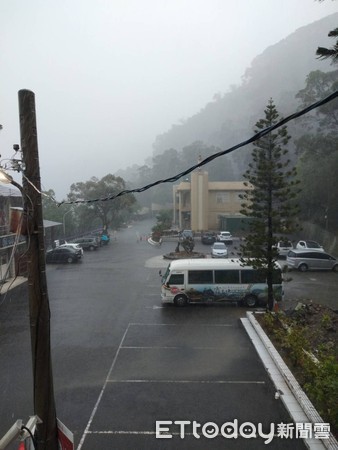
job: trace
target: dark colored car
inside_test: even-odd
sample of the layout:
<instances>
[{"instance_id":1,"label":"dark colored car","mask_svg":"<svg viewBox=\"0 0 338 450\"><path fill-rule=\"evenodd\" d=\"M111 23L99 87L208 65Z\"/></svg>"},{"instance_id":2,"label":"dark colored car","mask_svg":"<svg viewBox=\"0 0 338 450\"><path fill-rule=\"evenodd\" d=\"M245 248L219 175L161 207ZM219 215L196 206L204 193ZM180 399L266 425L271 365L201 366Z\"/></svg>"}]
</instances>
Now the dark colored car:
<instances>
[{"instance_id":1,"label":"dark colored car","mask_svg":"<svg viewBox=\"0 0 338 450\"><path fill-rule=\"evenodd\" d=\"M75 250L71 248L63 247L57 247L57 248L47 251L46 256L46 263L74 263L78 262L81 258L81 254L80 254Z\"/></svg>"},{"instance_id":2,"label":"dark colored car","mask_svg":"<svg viewBox=\"0 0 338 450\"><path fill-rule=\"evenodd\" d=\"M84 238L80 238L73 240L73 243L79 244L84 250L88 250L92 251L97 249L99 247L98 240L97 238L93 237L82 237Z\"/></svg>"},{"instance_id":3,"label":"dark colored car","mask_svg":"<svg viewBox=\"0 0 338 450\"><path fill-rule=\"evenodd\" d=\"M202 243L207 245L211 245L216 241L216 237L214 233L210 232L204 232L201 237L201 241Z\"/></svg>"}]
</instances>

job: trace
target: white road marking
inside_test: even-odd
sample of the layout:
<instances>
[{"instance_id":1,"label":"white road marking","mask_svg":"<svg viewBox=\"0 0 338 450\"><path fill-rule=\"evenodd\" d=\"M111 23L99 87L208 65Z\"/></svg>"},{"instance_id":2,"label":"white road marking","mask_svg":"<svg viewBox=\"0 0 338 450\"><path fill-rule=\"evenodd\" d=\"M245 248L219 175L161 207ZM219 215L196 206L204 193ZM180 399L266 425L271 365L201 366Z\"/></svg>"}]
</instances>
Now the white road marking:
<instances>
[{"instance_id":1,"label":"white road marking","mask_svg":"<svg viewBox=\"0 0 338 450\"><path fill-rule=\"evenodd\" d=\"M100 404L102 398L108 384L111 383L156 383L179 384L253 384L258 385L265 384L265 381L246 381L224 380L144 380L119 380L109 379L111 374L112 373L121 349L126 348L163 348L161 347L133 347L123 346L123 342L124 342L130 327L135 326L143 327L144 326L169 326L173 327L177 326L181 326L181 324L165 323L129 323L124 333L109 370L107 376L97 400L92 411L89 419L78 446L76 450L81 450L87 435L92 434L119 434L152 435L156 433L152 431L98 431L90 430L93 421ZM191 326L198 327L233 327L233 324L197 324ZM216 349L218 348L201 347L198 349ZM162 347L165 348L180 348L178 347Z\"/></svg>"},{"instance_id":2,"label":"white road marking","mask_svg":"<svg viewBox=\"0 0 338 450\"><path fill-rule=\"evenodd\" d=\"M131 323L127 326L175 326L182 326L182 324L176 323ZM185 328L189 328L194 327L199 328L203 326L208 327L232 327L235 325L231 324L216 324L200 323L202 324L197 324L193 325L189 324L190 325L184 325Z\"/></svg>"},{"instance_id":3,"label":"white road marking","mask_svg":"<svg viewBox=\"0 0 338 450\"><path fill-rule=\"evenodd\" d=\"M93 409L86 427L82 436L79 444L77 448L77 450L81 449L84 442L86 436L89 432L89 429L91 425L98 408L107 385L111 373L114 367L121 348L123 344L123 342L127 334L129 327L129 323L122 338L119 346L117 350L111 366L108 372L107 376L100 393L95 405Z\"/></svg>"},{"instance_id":4,"label":"white road marking","mask_svg":"<svg viewBox=\"0 0 338 450\"><path fill-rule=\"evenodd\" d=\"M232 380L148 380L144 379L132 380L116 380L112 379L107 381L110 383L156 383L179 384L256 384L254 385L261 384L265 384L265 381L256 381L244 380L240 381Z\"/></svg>"},{"instance_id":5,"label":"white road marking","mask_svg":"<svg viewBox=\"0 0 338 450\"><path fill-rule=\"evenodd\" d=\"M144 308L149 309L162 309L165 307L161 306L153 305L155 306L147 306Z\"/></svg>"},{"instance_id":6,"label":"white road marking","mask_svg":"<svg viewBox=\"0 0 338 450\"><path fill-rule=\"evenodd\" d=\"M182 349L182 346L123 346L122 349ZM194 350L224 350L224 346L223 348L219 347L189 347L189 349Z\"/></svg>"}]
</instances>

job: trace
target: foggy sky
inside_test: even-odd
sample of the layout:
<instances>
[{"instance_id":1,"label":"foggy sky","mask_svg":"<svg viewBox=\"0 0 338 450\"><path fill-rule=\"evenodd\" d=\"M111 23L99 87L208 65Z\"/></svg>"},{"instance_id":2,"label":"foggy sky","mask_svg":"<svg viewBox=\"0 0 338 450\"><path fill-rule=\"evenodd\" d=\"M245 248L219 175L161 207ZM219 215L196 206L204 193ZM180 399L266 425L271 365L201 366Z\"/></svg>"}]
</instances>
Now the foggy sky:
<instances>
[{"instance_id":1,"label":"foggy sky","mask_svg":"<svg viewBox=\"0 0 338 450\"><path fill-rule=\"evenodd\" d=\"M54 189L58 201L65 197L72 183L106 175L135 164L142 165L152 154L152 146L156 136L168 130L174 124L196 113L212 100L215 93L228 91L231 85L239 85L245 70L256 56L298 29L338 10L338 2L330 0L321 3L312 0L117 0L13 0L0 2L0 122L3 126L0 136L1 161L13 155L12 144L20 143L18 105L18 90L29 89L35 93L36 102L41 179L44 190Z\"/></svg>"}]
</instances>

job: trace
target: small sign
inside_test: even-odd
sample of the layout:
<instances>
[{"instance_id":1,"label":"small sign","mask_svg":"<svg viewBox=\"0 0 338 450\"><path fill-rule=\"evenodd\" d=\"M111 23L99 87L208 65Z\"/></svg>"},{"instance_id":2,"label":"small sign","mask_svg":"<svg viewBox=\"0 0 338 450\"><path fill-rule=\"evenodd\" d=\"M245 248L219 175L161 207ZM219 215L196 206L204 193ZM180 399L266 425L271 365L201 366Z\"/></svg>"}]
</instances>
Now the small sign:
<instances>
[{"instance_id":1,"label":"small sign","mask_svg":"<svg viewBox=\"0 0 338 450\"><path fill-rule=\"evenodd\" d=\"M57 420L58 434L58 438L59 450L74 450L74 437L72 432L58 419Z\"/></svg>"}]
</instances>

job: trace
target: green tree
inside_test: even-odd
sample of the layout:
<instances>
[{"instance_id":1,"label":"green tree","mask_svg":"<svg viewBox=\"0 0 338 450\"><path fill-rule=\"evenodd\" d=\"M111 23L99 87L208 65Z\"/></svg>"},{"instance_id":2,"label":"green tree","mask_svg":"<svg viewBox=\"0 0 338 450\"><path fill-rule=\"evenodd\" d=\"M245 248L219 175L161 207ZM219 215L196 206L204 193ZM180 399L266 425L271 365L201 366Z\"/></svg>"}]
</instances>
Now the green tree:
<instances>
[{"instance_id":1,"label":"green tree","mask_svg":"<svg viewBox=\"0 0 338 450\"><path fill-rule=\"evenodd\" d=\"M338 70L327 72L323 72L318 70L310 72L306 79L306 86L296 94L296 98L300 100L300 109L305 108L314 103L326 97L334 92L338 89ZM323 127L327 133L328 132L337 128L338 124L338 100L335 99L322 106L317 108L304 116L298 121L301 123L310 131L323 132Z\"/></svg>"},{"instance_id":2,"label":"green tree","mask_svg":"<svg viewBox=\"0 0 338 450\"><path fill-rule=\"evenodd\" d=\"M338 181L336 177L338 156L338 134L337 130L338 120L338 101L336 99L306 115L306 119L300 121L304 128L304 134L295 142L296 152L299 156L297 167L303 190L300 195L300 201L302 212L302 218L318 224L330 230L335 230L338 222L338 211L336 207L338 199ZM335 91L338 87L338 69L327 73L316 71L311 72L306 79L306 86L296 96L299 100L301 109L325 97Z\"/></svg>"},{"instance_id":3,"label":"green tree","mask_svg":"<svg viewBox=\"0 0 338 450\"><path fill-rule=\"evenodd\" d=\"M290 161L287 156L288 152L287 145L290 139L285 125L254 142L252 153L252 161L244 175L247 191L240 197L244 200L241 212L250 219L248 227L248 234L245 241L241 246L242 262L262 271L266 275L268 290L268 308L272 311L274 303L273 282L274 269L278 256L276 246L277 242L287 234L292 232L296 229L295 217L298 212L298 207L295 201L298 191L295 168L290 166ZM271 98L265 110L265 118L259 120L256 124L254 131L256 133L275 124L280 120L278 112Z\"/></svg>"},{"instance_id":4,"label":"green tree","mask_svg":"<svg viewBox=\"0 0 338 450\"><path fill-rule=\"evenodd\" d=\"M71 185L71 190L68 196L68 201L85 200L87 202L78 205L77 210L80 222L82 226L86 225L97 226L101 225L103 229L108 229L110 226L117 227L126 220L136 202L134 195L128 194L118 197L112 200L103 200L109 197L113 196L126 189L125 181L120 177L115 177L114 175L108 174L100 180L93 176L88 182L79 182ZM103 199L99 201L92 201L98 199Z\"/></svg>"},{"instance_id":5,"label":"green tree","mask_svg":"<svg viewBox=\"0 0 338 450\"><path fill-rule=\"evenodd\" d=\"M316 54L319 58L320 59L332 59L332 64L337 64L338 62L338 28L336 28L328 33L328 36L336 39L336 43L334 44L332 48L329 49L324 47L318 47Z\"/></svg>"},{"instance_id":6,"label":"green tree","mask_svg":"<svg viewBox=\"0 0 338 450\"><path fill-rule=\"evenodd\" d=\"M156 216L157 222L152 229L152 234L153 240L157 241L158 242L159 241L164 230L167 230L171 228L172 222L172 214L173 216L172 210L161 210Z\"/></svg>"},{"instance_id":7,"label":"green tree","mask_svg":"<svg viewBox=\"0 0 338 450\"><path fill-rule=\"evenodd\" d=\"M50 189L43 192L42 199L42 210L44 219L56 222L63 224L63 227L57 227L57 236L64 238L65 224L67 221L67 226L66 230L68 235L75 233L76 227L76 215L67 213L71 211L69 205L64 205L58 206L55 198L55 194L54 190Z\"/></svg>"}]
</instances>

